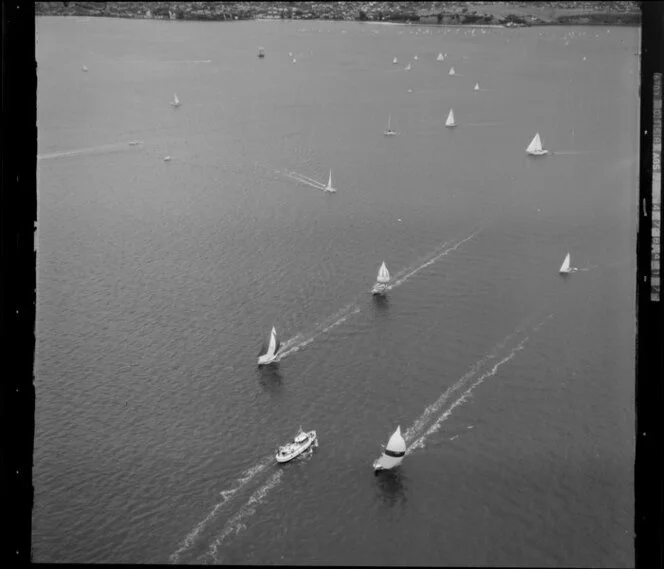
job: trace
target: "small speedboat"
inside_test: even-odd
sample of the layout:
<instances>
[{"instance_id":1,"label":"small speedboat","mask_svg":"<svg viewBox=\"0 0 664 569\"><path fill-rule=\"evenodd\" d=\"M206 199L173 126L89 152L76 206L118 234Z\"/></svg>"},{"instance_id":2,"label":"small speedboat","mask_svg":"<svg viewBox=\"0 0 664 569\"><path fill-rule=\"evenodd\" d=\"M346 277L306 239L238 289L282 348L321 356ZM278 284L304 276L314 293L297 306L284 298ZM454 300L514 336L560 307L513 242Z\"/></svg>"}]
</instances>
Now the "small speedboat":
<instances>
[{"instance_id":1,"label":"small speedboat","mask_svg":"<svg viewBox=\"0 0 664 569\"><path fill-rule=\"evenodd\" d=\"M279 447L275 456L277 462L282 463L288 462L314 446L318 446L317 434L315 430L306 432L300 427L299 431L292 442L291 442Z\"/></svg>"}]
</instances>

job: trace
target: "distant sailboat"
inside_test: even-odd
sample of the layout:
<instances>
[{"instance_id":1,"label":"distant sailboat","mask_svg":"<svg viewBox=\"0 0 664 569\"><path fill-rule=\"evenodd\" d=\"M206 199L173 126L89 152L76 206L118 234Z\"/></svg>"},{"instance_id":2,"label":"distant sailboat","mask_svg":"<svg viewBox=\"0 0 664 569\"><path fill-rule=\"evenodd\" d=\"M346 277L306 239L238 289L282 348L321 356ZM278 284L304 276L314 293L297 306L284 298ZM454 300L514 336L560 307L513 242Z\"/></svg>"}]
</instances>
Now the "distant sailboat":
<instances>
[{"instance_id":1,"label":"distant sailboat","mask_svg":"<svg viewBox=\"0 0 664 569\"><path fill-rule=\"evenodd\" d=\"M416 60L420 59L419 58L418 55L415 55L413 59Z\"/></svg>"},{"instance_id":2,"label":"distant sailboat","mask_svg":"<svg viewBox=\"0 0 664 569\"><path fill-rule=\"evenodd\" d=\"M332 171L330 170L328 182L326 188L325 186L325 191L328 192L332 192L332 193L336 192L336 189L333 188L332 183Z\"/></svg>"},{"instance_id":3,"label":"distant sailboat","mask_svg":"<svg viewBox=\"0 0 664 569\"><path fill-rule=\"evenodd\" d=\"M450 109L450 111L446 120L445 125L447 127L454 127L458 125L456 125L454 116L453 109Z\"/></svg>"},{"instance_id":4,"label":"distant sailboat","mask_svg":"<svg viewBox=\"0 0 664 569\"><path fill-rule=\"evenodd\" d=\"M540 156L548 154L548 150L543 149L539 133L536 134L529 145L526 149L527 153L534 156Z\"/></svg>"},{"instance_id":5,"label":"distant sailboat","mask_svg":"<svg viewBox=\"0 0 664 569\"><path fill-rule=\"evenodd\" d=\"M474 88L474 91L478 91L480 90L479 86L479 82L478 84L477 82Z\"/></svg>"},{"instance_id":6,"label":"distant sailboat","mask_svg":"<svg viewBox=\"0 0 664 569\"><path fill-rule=\"evenodd\" d=\"M405 71L410 71L411 69L411 65L409 62L405 68Z\"/></svg>"},{"instance_id":7,"label":"distant sailboat","mask_svg":"<svg viewBox=\"0 0 664 569\"><path fill-rule=\"evenodd\" d=\"M437 57L436 61L444 61L444 57L442 53L443 52L440 52Z\"/></svg>"},{"instance_id":8,"label":"distant sailboat","mask_svg":"<svg viewBox=\"0 0 664 569\"><path fill-rule=\"evenodd\" d=\"M258 57L260 58L264 58L265 56L265 51L263 47L259 47L258 53Z\"/></svg>"},{"instance_id":9,"label":"distant sailboat","mask_svg":"<svg viewBox=\"0 0 664 569\"><path fill-rule=\"evenodd\" d=\"M398 60L397 57L394 57L393 62L393 64L398 64Z\"/></svg>"},{"instance_id":10,"label":"distant sailboat","mask_svg":"<svg viewBox=\"0 0 664 569\"><path fill-rule=\"evenodd\" d=\"M375 295L379 294L383 294L388 289L387 285L390 280L390 275L388 270L384 261L379 269L376 281L371 293Z\"/></svg>"},{"instance_id":11,"label":"distant sailboat","mask_svg":"<svg viewBox=\"0 0 664 569\"><path fill-rule=\"evenodd\" d=\"M258 366L269 364L273 362L281 344L277 337L275 327L272 328L268 344L263 346L259 354L258 361Z\"/></svg>"},{"instance_id":12,"label":"distant sailboat","mask_svg":"<svg viewBox=\"0 0 664 569\"><path fill-rule=\"evenodd\" d=\"M396 131L394 131L391 127L391 113L388 117L388 124L387 128L384 132L385 137L386 136L392 136L396 135Z\"/></svg>"},{"instance_id":13,"label":"distant sailboat","mask_svg":"<svg viewBox=\"0 0 664 569\"><path fill-rule=\"evenodd\" d=\"M82 70L83 72L87 72L88 70L87 66L85 64L82 66Z\"/></svg>"},{"instance_id":14,"label":"distant sailboat","mask_svg":"<svg viewBox=\"0 0 664 569\"><path fill-rule=\"evenodd\" d=\"M374 470L376 473L382 470L389 470L399 465L402 461L406 451L406 444L400 430L400 426L398 426L396 430L389 439L381 457L374 461L373 466Z\"/></svg>"},{"instance_id":15,"label":"distant sailboat","mask_svg":"<svg viewBox=\"0 0 664 569\"><path fill-rule=\"evenodd\" d=\"M179 107L181 103L180 102L177 96L178 95L174 93L173 101L171 102L171 106L175 107L175 108Z\"/></svg>"},{"instance_id":16,"label":"distant sailboat","mask_svg":"<svg viewBox=\"0 0 664 569\"><path fill-rule=\"evenodd\" d=\"M455 71L454 67L451 67L450 72L449 70L449 75L454 75L456 74Z\"/></svg>"},{"instance_id":17,"label":"distant sailboat","mask_svg":"<svg viewBox=\"0 0 664 569\"><path fill-rule=\"evenodd\" d=\"M571 266L571 256L569 252L568 252L559 270L560 274L568 274L577 270L576 268Z\"/></svg>"}]
</instances>

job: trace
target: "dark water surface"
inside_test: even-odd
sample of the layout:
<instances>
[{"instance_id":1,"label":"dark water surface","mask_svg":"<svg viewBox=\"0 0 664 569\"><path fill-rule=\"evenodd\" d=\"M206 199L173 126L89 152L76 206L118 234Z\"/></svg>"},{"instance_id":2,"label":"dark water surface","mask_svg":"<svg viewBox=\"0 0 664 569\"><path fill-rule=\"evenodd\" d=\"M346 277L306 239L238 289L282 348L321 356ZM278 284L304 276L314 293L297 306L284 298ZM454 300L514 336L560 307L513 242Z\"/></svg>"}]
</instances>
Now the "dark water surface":
<instances>
[{"instance_id":1,"label":"dark water surface","mask_svg":"<svg viewBox=\"0 0 664 569\"><path fill-rule=\"evenodd\" d=\"M633 566L634 287L638 92L638 28L541 28L480 31L317 22L202 23L44 17L37 20L39 80L39 199L34 558L35 562L610 566ZM272 452L301 426L317 430L321 445L312 455L278 467ZM370 465L399 423L410 447L401 469L375 478ZM277 369L256 370L256 353L274 323L286 344ZM395 279L386 302L376 302L368 293L383 259ZM337 193L329 195L285 175L288 170L325 182L331 168ZM523 152L537 130L552 155L534 160ZM562 279L557 270L568 250L580 271ZM454 108L458 129L442 127L449 109ZM399 137L382 136L389 113ZM168 106L175 91L183 104L178 110Z\"/></svg>"}]
</instances>

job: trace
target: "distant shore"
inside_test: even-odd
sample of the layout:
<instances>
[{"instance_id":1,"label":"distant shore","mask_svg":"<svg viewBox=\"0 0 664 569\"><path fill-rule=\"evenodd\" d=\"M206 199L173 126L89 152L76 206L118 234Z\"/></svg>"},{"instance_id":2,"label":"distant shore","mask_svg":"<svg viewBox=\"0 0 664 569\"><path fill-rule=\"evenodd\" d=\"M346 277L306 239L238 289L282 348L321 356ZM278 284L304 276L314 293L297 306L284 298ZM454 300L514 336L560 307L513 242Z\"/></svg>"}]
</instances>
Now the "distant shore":
<instances>
[{"instance_id":1,"label":"distant shore","mask_svg":"<svg viewBox=\"0 0 664 569\"><path fill-rule=\"evenodd\" d=\"M35 2L36 16L45 15L87 17L113 17L117 18L210 21L270 20L279 21L288 20L325 22L336 21L355 21L378 24L401 24L443 26L489 27L566 26L573 25L636 26L641 24L640 10L635 2L597 2L447 2L420 2L416 3L396 2L326 2L322 3L308 2Z\"/></svg>"}]
</instances>

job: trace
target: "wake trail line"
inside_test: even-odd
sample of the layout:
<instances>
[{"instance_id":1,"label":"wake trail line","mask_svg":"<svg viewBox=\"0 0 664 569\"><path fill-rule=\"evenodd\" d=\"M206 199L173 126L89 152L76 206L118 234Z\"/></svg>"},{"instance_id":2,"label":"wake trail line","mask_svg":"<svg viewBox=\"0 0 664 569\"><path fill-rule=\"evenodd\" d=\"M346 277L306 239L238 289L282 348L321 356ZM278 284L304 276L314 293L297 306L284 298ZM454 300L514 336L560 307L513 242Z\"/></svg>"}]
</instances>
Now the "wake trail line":
<instances>
[{"instance_id":1,"label":"wake trail line","mask_svg":"<svg viewBox=\"0 0 664 569\"><path fill-rule=\"evenodd\" d=\"M403 284L418 272L434 263L442 257L453 251L454 251L464 243L471 239L481 231L477 230L469 236L459 241L450 247L445 249L441 252L437 253L432 257L422 264L404 275L397 278L395 282L387 287L387 290L391 290ZM446 244L442 244L443 248Z\"/></svg>"},{"instance_id":2,"label":"wake trail line","mask_svg":"<svg viewBox=\"0 0 664 569\"><path fill-rule=\"evenodd\" d=\"M325 192L326 185L313 179L298 173L286 170L284 173L288 177L296 181Z\"/></svg>"},{"instance_id":3,"label":"wake trail line","mask_svg":"<svg viewBox=\"0 0 664 569\"><path fill-rule=\"evenodd\" d=\"M202 557L202 564L219 563L217 556L217 551L220 545L226 540L228 536L234 533L236 535L247 528L245 519L255 514L258 505L263 501L270 491L280 483L283 471L279 470L270 477L267 483L254 492L249 499L232 518L227 521L221 533L211 545L207 553Z\"/></svg>"},{"instance_id":4,"label":"wake trail line","mask_svg":"<svg viewBox=\"0 0 664 569\"><path fill-rule=\"evenodd\" d=\"M116 151L125 150L129 147L135 147L143 144L143 141L129 141L127 142L117 143L68 151L45 154L37 156L38 160L47 160L51 159L73 157L81 155Z\"/></svg>"},{"instance_id":5,"label":"wake trail line","mask_svg":"<svg viewBox=\"0 0 664 569\"><path fill-rule=\"evenodd\" d=\"M521 326L502 340L485 356L476 362L469 371L449 388L432 404L426 408L424 412L406 432L404 437L409 445L406 452L407 455L419 448L423 448L425 442L428 437L439 430L441 424L449 418L454 409L466 402L476 387L480 385L487 379L495 375L500 367L511 360L517 353L523 349L530 338L528 332L523 331ZM547 320L554 315L550 314L531 329L531 333L538 331ZM460 392L461 393L440 415L436 416L443 408L451 396ZM517 344L505 353L506 346L516 340Z\"/></svg>"},{"instance_id":6,"label":"wake trail line","mask_svg":"<svg viewBox=\"0 0 664 569\"><path fill-rule=\"evenodd\" d=\"M274 361L279 361L291 354L298 351L315 340L319 336L338 326L344 322L351 316L358 313L361 309L354 301L315 327L314 330L306 335L299 333L292 338L286 341L282 346L283 352L276 357Z\"/></svg>"},{"instance_id":7,"label":"wake trail line","mask_svg":"<svg viewBox=\"0 0 664 569\"><path fill-rule=\"evenodd\" d=\"M256 465L245 471L232 487L226 490L221 491L222 500L216 504L206 517L194 527L184 539L180 546L169 558L172 564L176 564L182 554L193 546L201 532L223 507L232 500L236 493L244 487L255 477L262 472L273 463L273 459L271 455L266 457Z\"/></svg>"}]
</instances>

